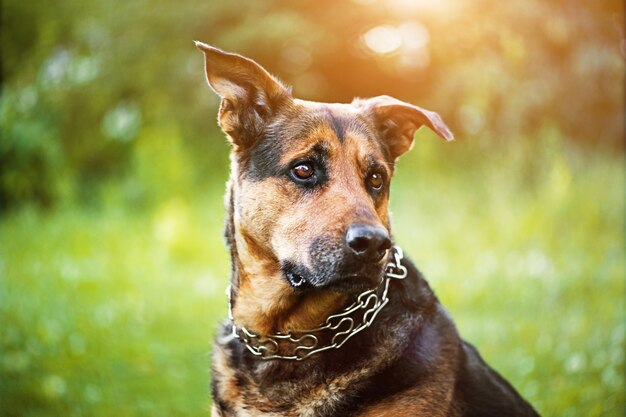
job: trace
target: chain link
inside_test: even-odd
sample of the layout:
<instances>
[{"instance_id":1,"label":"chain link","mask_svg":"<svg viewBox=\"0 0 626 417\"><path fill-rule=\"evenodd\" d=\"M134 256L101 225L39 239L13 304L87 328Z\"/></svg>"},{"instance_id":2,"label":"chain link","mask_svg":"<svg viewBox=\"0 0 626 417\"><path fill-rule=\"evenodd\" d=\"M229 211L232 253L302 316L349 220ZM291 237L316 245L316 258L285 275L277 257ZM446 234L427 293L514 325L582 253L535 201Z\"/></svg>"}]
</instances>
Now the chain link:
<instances>
[{"instance_id":1,"label":"chain link","mask_svg":"<svg viewBox=\"0 0 626 417\"><path fill-rule=\"evenodd\" d=\"M272 335L262 336L252 333L244 327L238 327L234 324L232 311L231 286L227 288L229 315L232 326L232 335L241 340L249 351L254 355L264 360L277 359L300 361L305 359L314 354L327 350L340 348L351 338L371 325L379 313L389 301L388 294L390 279L405 279L408 272L406 267L402 265L403 253L400 247L394 246L392 255L393 259L387 263L385 277L381 283L384 287L381 296L377 294L380 287L362 292L353 303L340 312L329 316L322 325L317 328L304 331L297 336L291 333L277 333ZM324 331L334 331L329 344L319 347L319 339L315 334ZM283 347L286 343L290 343L290 354L279 354L279 342ZM357 322L351 315L356 312L362 312L361 320Z\"/></svg>"}]
</instances>

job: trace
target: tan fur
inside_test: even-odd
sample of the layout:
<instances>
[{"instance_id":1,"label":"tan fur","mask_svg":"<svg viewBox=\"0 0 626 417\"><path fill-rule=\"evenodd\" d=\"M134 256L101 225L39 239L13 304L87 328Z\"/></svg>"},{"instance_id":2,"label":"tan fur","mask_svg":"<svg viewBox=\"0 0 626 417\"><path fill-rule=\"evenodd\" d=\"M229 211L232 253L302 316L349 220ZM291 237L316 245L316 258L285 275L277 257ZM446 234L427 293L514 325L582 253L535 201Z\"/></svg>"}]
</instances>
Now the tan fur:
<instances>
[{"instance_id":1,"label":"tan fur","mask_svg":"<svg viewBox=\"0 0 626 417\"><path fill-rule=\"evenodd\" d=\"M282 277L277 258L290 257L304 265L310 265L305 248L323 229L326 233L338 235L344 233L345 225L359 221L380 222L383 226L389 227L387 198L383 198L375 206L365 189L362 180L366 172L362 162L366 154L373 154L382 159L381 151L354 133L349 133L342 144L328 125L320 125L282 157L287 162L307 154L315 144L323 142L329 146L333 184L312 201L299 199L296 185L272 178L257 182L239 180L235 182L235 209L234 218L240 277L240 286L234 310L235 322L258 334L269 334L279 331L293 331L310 329L319 326L325 318L346 301L345 295L329 292L315 293L302 297L296 295ZM309 221L313 209L316 215L316 222Z\"/></svg>"},{"instance_id":2,"label":"tan fur","mask_svg":"<svg viewBox=\"0 0 626 417\"><path fill-rule=\"evenodd\" d=\"M219 375L222 381L219 386L219 395L227 404L237 404L241 398L241 394L236 382L233 369L228 365L225 354L221 348L216 348L213 352L213 372L217 375ZM215 410L215 403L213 406L213 410Z\"/></svg>"},{"instance_id":3,"label":"tan fur","mask_svg":"<svg viewBox=\"0 0 626 417\"><path fill-rule=\"evenodd\" d=\"M458 410L452 409L448 409L441 405L448 404L452 404L453 391L451 390L442 393L438 390L432 388L438 385L435 383L430 383L431 387L419 386L409 390L397 394L371 406L358 415L358 417L411 417L423 415L430 417L454 417L459 415Z\"/></svg>"}]
</instances>

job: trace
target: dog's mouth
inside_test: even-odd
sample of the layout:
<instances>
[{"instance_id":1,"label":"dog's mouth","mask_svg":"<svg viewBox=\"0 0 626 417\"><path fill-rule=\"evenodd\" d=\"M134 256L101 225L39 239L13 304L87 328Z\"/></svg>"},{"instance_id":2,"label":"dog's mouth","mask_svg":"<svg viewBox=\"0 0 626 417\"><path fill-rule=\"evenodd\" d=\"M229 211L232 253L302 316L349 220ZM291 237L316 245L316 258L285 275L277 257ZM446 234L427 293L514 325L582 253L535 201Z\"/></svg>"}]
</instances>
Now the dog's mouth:
<instances>
[{"instance_id":1,"label":"dog's mouth","mask_svg":"<svg viewBox=\"0 0 626 417\"><path fill-rule=\"evenodd\" d=\"M314 272L306 267L288 261L283 263L282 268L283 275L294 291L299 292L322 290L332 291L350 294L357 294L361 292L375 288L381 283L384 271L380 266L370 265L355 272L341 271L333 271L330 273L324 271Z\"/></svg>"},{"instance_id":2,"label":"dog's mouth","mask_svg":"<svg viewBox=\"0 0 626 417\"><path fill-rule=\"evenodd\" d=\"M373 276L357 274L350 274L352 275L342 276L334 282L326 286L325 289L332 291L340 292L350 294L356 294L373 289L379 286L382 280L382 276Z\"/></svg>"}]
</instances>

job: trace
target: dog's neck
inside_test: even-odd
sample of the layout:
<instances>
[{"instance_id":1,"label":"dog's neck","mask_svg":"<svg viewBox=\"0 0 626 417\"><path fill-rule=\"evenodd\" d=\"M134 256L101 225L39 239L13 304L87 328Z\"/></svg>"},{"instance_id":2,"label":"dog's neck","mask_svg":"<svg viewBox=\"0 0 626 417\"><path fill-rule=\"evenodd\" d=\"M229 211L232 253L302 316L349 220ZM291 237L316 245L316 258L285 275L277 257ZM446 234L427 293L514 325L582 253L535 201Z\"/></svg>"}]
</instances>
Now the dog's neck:
<instances>
[{"instance_id":1,"label":"dog's neck","mask_svg":"<svg viewBox=\"0 0 626 417\"><path fill-rule=\"evenodd\" d=\"M242 225L238 224L236 214L237 188L235 181L231 178L226 199L227 217L225 232L225 238L231 254L231 282L233 310L233 321L236 325L244 327L259 335L267 335L279 332L295 332L316 327L330 315L338 311L345 305L346 295L328 291L297 294L282 276L278 260L268 249L251 238Z\"/></svg>"}]
</instances>

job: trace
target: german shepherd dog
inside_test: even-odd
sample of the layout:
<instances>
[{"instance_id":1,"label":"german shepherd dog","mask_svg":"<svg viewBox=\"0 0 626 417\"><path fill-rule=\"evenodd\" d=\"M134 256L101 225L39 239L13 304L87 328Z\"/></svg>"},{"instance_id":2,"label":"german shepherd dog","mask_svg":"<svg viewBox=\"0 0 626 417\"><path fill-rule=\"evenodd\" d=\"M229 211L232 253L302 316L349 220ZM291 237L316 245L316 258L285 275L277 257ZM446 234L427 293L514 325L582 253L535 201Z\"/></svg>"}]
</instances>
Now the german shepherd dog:
<instances>
[{"instance_id":1,"label":"german shepherd dog","mask_svg":"<svg viewBox=\"0 0 626 417\"><path fill-rule=\"evenodd\" d=\"M411 148L415 131L424 124L447 141L454 137L438 114L387 96L354 100L351 104L318 103L293 98L290 90L254 61L196 41L196 46L204 53L207 82L221 99L218 122L232 144L231 172L226 199L227 215L225 235L232 259L232 273L229 291L230 320L221 327L212 355L212 416L492 416L497 417L538 415L507 381L484 362L474 347L461 340L453 322L417 269L391 241L388 205L390 183L396 159Z\"/></svg>"}]
</instances>

